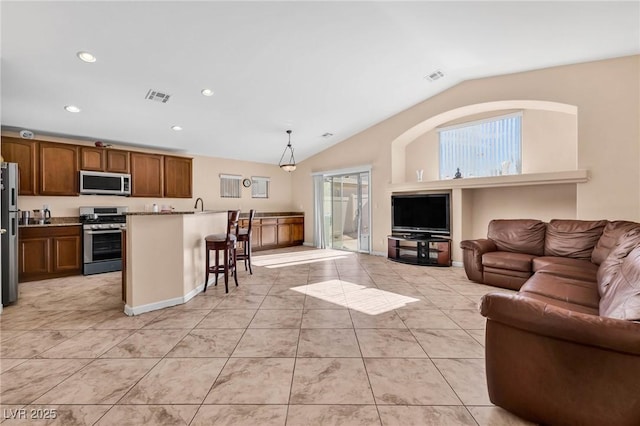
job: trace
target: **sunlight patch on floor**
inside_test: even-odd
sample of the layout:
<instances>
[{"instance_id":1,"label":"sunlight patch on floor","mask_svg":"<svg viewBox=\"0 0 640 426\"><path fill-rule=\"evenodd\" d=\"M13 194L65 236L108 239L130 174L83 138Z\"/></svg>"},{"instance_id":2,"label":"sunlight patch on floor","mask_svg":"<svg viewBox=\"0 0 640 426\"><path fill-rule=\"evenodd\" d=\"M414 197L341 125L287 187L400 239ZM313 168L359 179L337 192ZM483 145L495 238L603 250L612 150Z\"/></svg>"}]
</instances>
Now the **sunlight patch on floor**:
<instances>
[{"instance_id":1,"label":"sunlight patch on floor","mask_svg":"<svg viewBox=\"0 0 640 426\"><path fill-rule=\"evenodd\" d=\"M298 292L332 303L370 315L376 315L406 306L407 304L419 301L418 299L387 291L376 288L368 287L345 281L335 279L307 285L294 287L290 289Z\"/></svg>"},{"instance_id":2,"label":"sunlight patch on floor","mask_svg":"<svg viewBox=\"0 0 640 426\"><path fill-rule=\"evenodd\" d=\"M305 264L342 259L355 254L353 253L328 249L310 250L289 252L269 255L255 256L252 259L252 265L260 266L268 268L277 268Z\"/></svg>"}]
</instances>

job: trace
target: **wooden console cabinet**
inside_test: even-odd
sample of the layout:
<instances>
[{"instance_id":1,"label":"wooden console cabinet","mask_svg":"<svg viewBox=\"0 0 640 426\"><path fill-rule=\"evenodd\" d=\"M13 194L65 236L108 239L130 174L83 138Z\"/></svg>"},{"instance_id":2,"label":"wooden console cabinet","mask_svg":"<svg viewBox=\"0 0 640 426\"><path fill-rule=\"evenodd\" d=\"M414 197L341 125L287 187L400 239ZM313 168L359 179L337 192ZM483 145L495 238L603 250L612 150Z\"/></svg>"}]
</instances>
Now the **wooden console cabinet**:
<instances>
[{"instance_id":1,"label":"wooden console cabinet","mask_svg":"<svg viewBox=\"0 0 640 426\"><path fill-rule=\"evenodd\" d=\"M252 248L254 251L293 246L300 245L304 242L304 217L298 216L287 217L275 217L255 218L252 225ZM248 219L241 219L239 225L244 228L248 227Z\"/></svg>"},{"instance_id":2,"label":"wooden console cabinet","mask_svg":"<svg viewBox=\"0 0 640 426\"><path fill-rule=\"evenodd\" d=\"M393 236L388 236L388 259L403 263L430 266L451 266L451 241L448 239L432 237L413 237Z\"/></svg>"}]
</instances>

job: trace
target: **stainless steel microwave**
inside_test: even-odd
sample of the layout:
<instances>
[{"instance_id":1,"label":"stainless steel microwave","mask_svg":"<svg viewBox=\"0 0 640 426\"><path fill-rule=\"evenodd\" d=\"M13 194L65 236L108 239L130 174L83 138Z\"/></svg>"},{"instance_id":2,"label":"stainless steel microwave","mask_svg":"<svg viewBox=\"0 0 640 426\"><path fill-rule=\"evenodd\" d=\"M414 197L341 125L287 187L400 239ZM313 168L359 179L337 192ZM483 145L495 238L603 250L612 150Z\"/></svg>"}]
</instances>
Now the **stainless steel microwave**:
<instances>
[{"instance_id":1,"label":"stainless steel microwave","mask_svg":"<svg viewBox=\"0 0 640 426\"><path fill-rule=\"evenodd\" d=\"M80 183L79 185L81 194L115 195L120 195L127 196L131 194L131 175L127 174L100 172L88 171L80 171Z\"/></svg>"}]
</instances>

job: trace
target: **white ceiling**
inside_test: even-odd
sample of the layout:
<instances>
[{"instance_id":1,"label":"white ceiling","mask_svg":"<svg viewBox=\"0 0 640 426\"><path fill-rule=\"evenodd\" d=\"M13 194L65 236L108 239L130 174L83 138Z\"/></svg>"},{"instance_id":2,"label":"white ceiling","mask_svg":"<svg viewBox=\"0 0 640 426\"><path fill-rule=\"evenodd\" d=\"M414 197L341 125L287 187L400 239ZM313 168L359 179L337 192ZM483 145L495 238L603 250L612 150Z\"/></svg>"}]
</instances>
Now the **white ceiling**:
<instances>
[{"instance_id":1,"label":"white ceiling","mask_svg":"<svg viewBox=\"0 0 640 426\"><path fill-rule=\"evenodd\" d=\"M90 2L1 2L1 37L2 125L6 128L28 129L43 133L79 136L97 140L183 151L187 153L277 163L288 139L285 130L290 128L298 162L462 81L487 76L640 53L640 2L244 2ZM167 105L143 99L150 88L172 95ZM92 52L98 60L90 65L75 57L80 50ZM423 78L437 69L445 73L445 77L433 83ZM64 105L75 104L83 110L76 114L65 112ZM212 88L216 95L206 98L199 93L204 88ZM184 127L180 133L170 129L172 124ZM333 138L321 138L326 131L334 134Z\"/></svg>"}]
</instances>

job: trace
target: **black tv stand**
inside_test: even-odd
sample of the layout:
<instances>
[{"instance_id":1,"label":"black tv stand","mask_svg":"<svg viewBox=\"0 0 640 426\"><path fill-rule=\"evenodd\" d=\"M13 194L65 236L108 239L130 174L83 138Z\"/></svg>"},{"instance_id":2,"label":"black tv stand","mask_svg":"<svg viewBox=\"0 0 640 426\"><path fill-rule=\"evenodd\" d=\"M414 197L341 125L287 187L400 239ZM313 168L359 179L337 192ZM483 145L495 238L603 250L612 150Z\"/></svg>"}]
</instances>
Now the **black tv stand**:
<instances>
[{"instance_id":1,"label":"black tv stand","mask_svg":"<svg viewBox=\"0 0 640 426\"><path fill-rule=\"evenodd\" d=\"M428 266L451 266L451 243L450 239L442 237L437 237L426 234L396 234L388 236L388 258L396 262Z\"/></svg>"}]
</instances>

